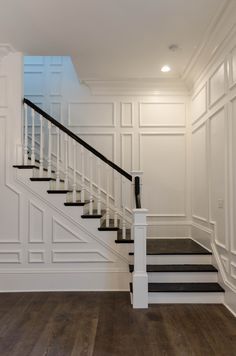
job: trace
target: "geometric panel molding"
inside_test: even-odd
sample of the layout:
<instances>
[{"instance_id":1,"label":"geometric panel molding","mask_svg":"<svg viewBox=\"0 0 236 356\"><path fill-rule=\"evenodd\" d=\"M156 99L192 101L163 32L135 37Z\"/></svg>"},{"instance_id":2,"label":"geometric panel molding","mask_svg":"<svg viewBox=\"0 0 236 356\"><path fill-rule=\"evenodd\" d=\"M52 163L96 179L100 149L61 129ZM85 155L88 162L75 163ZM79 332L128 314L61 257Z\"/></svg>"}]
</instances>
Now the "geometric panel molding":
<instances>
[{"instance_id":1,"label":"geometric panel molding","mask_svg":"<svg viewBox=\"0 0 236 356\"><path fill-rule=\"evenodd\" d=\"M184 103L162 103L153 102L151 103L145 102L139 104L139 123L140 127L180 127L184 127L186 122L186 109Z\"/></svg>"},{"instance_id":2,"label":"geometric panel molding","mask_svg":"<svg viewBox=\"0 0 236 356\"><path fill-rule=\"evenodd\" d=\"M228 258L223 255L220 255L221 260L223 265L226 272L229 273L229 262Z\"/></svg>"},{"instance_id":3,"label":"geometric panel molding","mask_svg":"<svg viewBox=\"0 0 236 356\"><path fill-rule=\"evenodd\" d=\"M99 251L95 250L77 250L55 251L56 250L52 251L52 262L55 263L95 263L100 262L102 263L107 262L115 262L111 260L106 256Z\"/></svg>"},{"instance_id":4,"label":"geometric panel molding","mask_svg":"<svg viewBox=\"0 0 236 356\"><path fill-rule=\"evenodd\" d=\"M62 223L57 220L58 219L53 218L52 225L52 232L53 230L52 237L52 241L55 243L86 243L87 241L69 228Z\"/></svg>"},{"instance_id":5,"label":"geometric panel molding","mask_svg":"<svg viewBox=\"0 0 236 356\"><path fill-rule=\"evenodd\" d=\"M211 77L210 76L209 83L209 102L210 106L211 106L223 97L225 93L225 67L223 62L217 69Z\"/></svg>"},{"instance_id":6,"label":"geometric panel molding","mask_svg":"<svg viewBox=\"0 0 236 356\"><path fill-rule=\"evenodd\" d=\"M133 104L131 103L121 103L121 127L132 127L133 125Z\"/></svg>"},{"instance_id":7,"label":"geometric panel molding","mask_svg":"<svg viewBox=\"0 0 236 356\"><path fill-rule=\"evenodd\" d=\"M29 201L29 239L28 239L30 243L42 243L44 240L44 211L31 201Z\"/></svg>"},{"instance_id":8,"label":"geometric panel molding","mask_svg":"<svg viewBox=\"0 0 236 356\"><path fill-rule=\"evenodd\" d=\"M69 103L68 110L69 110L68 114L69 126L86 127L114 127L114 115L115 111L114 107L114 103L96 103L92 102L88 103L83 103L76 102L72 103Z\"/></svg>"},{"instance_id":9,"label":"geometric panel molding","mask_svg":"<svg viewBox=\"0 0 236 356\"><path fill-rule=\"evenodd\" d=\"M236 278L236 264L232 262L231 263L231 278L232 276L235 280Z\"/></svg>"},{"instance_id":10,"label":"geometric panel molding","mask_svg":"<svg viewBox=\"0 0 236 356\"><path fill-rule=\"evenodd\" d=\"M44 251L29 251L28 254L28 262L31 263L43 263L45 262L44 255Z\"/></svg>"},{"instance_id":11,"label":"geometric panel molding","mask_svg":"<svg viewBox=\"0 0 236 356\"><path fill-rule=\"evenodd\" d=\"M194 97L192 101L192 123L194 123L197 121L206 113L207 109L207 88L206 83Z\"/></svg>"},{"instance_id":12,"label":"geometric panel molding","mask_svg":"<svg viewBox=\"0 0 236 356\"><path fill-rule=\"evenodd\" d=\"M21 251L1 251L0 254L0 264L3 263L3 264L8 263L21 263Z\"/></svg>"},{"instance_id":13,"label":"geometric panel molding","mask_svg":"<svg viewBox=\"0 0 236 356\"><path fill-rule=\"evenodd\" d=\"M6 107L7 105L7 78L3 76L0 76L0 107Z\"/></svg>"}]
</instances>

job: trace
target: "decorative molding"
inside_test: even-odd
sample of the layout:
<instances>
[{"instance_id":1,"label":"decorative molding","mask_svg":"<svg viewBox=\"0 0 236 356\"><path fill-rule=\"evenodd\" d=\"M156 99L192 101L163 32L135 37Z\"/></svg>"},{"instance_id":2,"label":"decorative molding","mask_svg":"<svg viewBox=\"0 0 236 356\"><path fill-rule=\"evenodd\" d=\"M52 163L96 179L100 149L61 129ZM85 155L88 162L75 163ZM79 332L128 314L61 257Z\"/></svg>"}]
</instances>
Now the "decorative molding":
<instances>
[{"instance_id":1,"label":"decorative molding","mask_svg":"<svg viewBox=\"0 0 236 356\"><path fill-rule=\"evenodd\" d=\"M0 253L0 264L13 263L21 264L21 251L17 250L18 251L8 250L1 250Z\"/></svg>"},{"instance_id":2,"label":"decorative molding","mask_svg":"<svg viewBox=\"0 0 236 356\"><path fill-rule=\"evenodd\" d=\"M45 251L41 250L28 250L28 263L45 263Z\"/></svg>"},{"instance_id":3,"label":"decorative molding","mask_svg":"<svg viewBox=\"0 0 236 356\"><path fill-rule=\"evenodd\" d=\"M192 99L192 114L194 114L194 101L197 100L200 96L203 91L204 101L204 108L195 118L192 122L192 125L196 124L207 112L207 83L205 83L194 95Z\"/></svg>"},{"instance_id":4,"label":"decorative molding","mask_svg":"<svg viewBox=\"0 0 236 356\"><path fill-rule=\"evenodd\" d=\"M230 267L231 277L235 279L236 279L236 263L232 262L231 262Z\"/></svg>"},{"instance_id":5,"label":"decorative molding","mask_svg":"<svg viewBox=\"0 0 236 356\"><path fill-rule=\"evenodd\" d=\"M67 226L65 225L54 217L52 219L52 242L55 243L87 243L88 241L81 237ZM71 238L58 238L57 235L57 226L58 226L72 236Z\"/></svg>"},{"instance_id":6,"label":"decorative molding","mask_svg":"<svg viewBox=\"0 0 236 356\"><path fill-rule=\"evenodd\" d=\"M121 119L120 126L123 128L129 127L132 128L134 124L134 103L132 102L121 102L120 105L120 121ZM126 105L130 105L130 122L131 120L130 124L125 124L124 113L124 108Z\"/></svg>"},{"instance_id":7,"label":"decorative molding","mask_svg":"<svg viewBox=\"0 0 236 356\"><path fill-rule=\"evenodd\" d=\"M205 223L208 222L208 219L194 214L193 213L192 218Z\"/></svg>"},{"instance_id":8,"label":"decorative molding","mask_svg":"<svg viewBox=\"0 0 236 356\"><path fill-rule=\"evenodd\" d=\"M114 261L100 251L96 250L63 250L65 251L52 250L52 262L55 263L108 263L113 263Z\"/></svg>"},{"instance_id":9,"label":"decorative molding","mask_svg":"<svg viewBox=\"0 0 236 356\"><path fill-rule=\"evenodd\" d=\"M31 243L43 243L44 241L44 215L45 211L39 207L36 203L29 200L28 205L28 241ZM39 212L41 216L39 221L36 224L33 218L33 209L34 209ZM38 230L36 231L38 232L41 227L41 237L38 239L34 239L33 237L34 233L34 229Z\"/></svg>"},{"instance_id":10,"label":"decorative molding","mask_svg":"<svg viewBox=\"0 0 236 356\"><path fill-rule=\"evenodd\" d=\"M130 171L133 171L134 163L134 133L132 132L122 132L120 135L121 139L120 150L121 162L121 166L124 170L124 166L126 151L125 153L124 146L124 138L128 136L132 137L131 138L131 147L130 151L131 163Z\"/></svg>"},{"instance_id":11,"label":"decorative molding","mask_svg":"<svg viewBox=\"0 0 236 356\"><path fill-rule=\"evenodd\" d=\"M220 63L213 73L209 78L208 84L209 82L208 89L209 93L208 98L208 104L210 109L215 105L225 96L226 92L226 81L227 77L226 70L226 65L224 60L222 63ZM214 78L218 76L217 75L221 69L222 66L223 74L223 88L222 93L221 93L214 99L212 99L213 93L212 94L213 90L212 87L216 81L218 84L219 80L217 78L215 82L214 83ZM213 83L211 87L211 82Z\"/></svg>"},{"instance_id":12,"label":"decorative molding","mask_svg":"<svg viewBox=\"0 0 236 356\"><path fill-rule=\"evenodd\" d=\"M155 101L151 102L145 101L147 102L139 102L139 126L140 128L151 127L155 128L156 127L171 128L171 127L175 128L177 127L184 128L186 125L186 103L184 102L162 102L158 101L154 102ZM159 123L154 124L150 124L142 123L142 106L146 106L144 105L157 105L164 106L164 105L168 106L175 105L180 106L181 104L184 108L184 123L182 124L163 124L157 124ZM176 115L176 110L175 113Z\"/></svg>"},{"instance_id":13,"label":"decorative molding","mask_svg":"<svg viewBox=\"0 0 236 356\"><path fill-rule=\"evenodd\" d=\"M170 95L176 95L177 93L180 95L188 95L187 89L183 81L179 79L169 78L156 78L152 79L148 78L139 79L137 78L124 80L120 79L109 80L109 79L100 80L96 79L82 78L81 83L86 85L91 91L92 95L125 95L158 95L162 96L167 94Z\"/></svg>"},{"instance_id":14,"label":"decorative molding","mask_svg":"<svg viewBox=\"0 0 236 356\"><path fill-rule=\"evenodd\" d=\"M68 125L72 127L97 127L108 128L115 127L115 102L69 102L68 105ZM104 105L108 105L111 106L111 123L110 125L104 124L100 124L93 122L90 124L79 124L79 118L80 114L78 114L78 125L73 123L71 118L72 112L72 107L73 105L84 106L90 106L95 105L101 108L103 104Z\"/></svg>"},{"instance_id":15,"label":"decorative molding","mask_svg":"<svg viewBox=\"0 0 236 356\"><path fill-rule=\"evenodd\" d=\"M220 257L222 261L222 263L226 272L229 273L229 259L225 256L221 254L220 253Z\"/></svg>"}]
</instances>

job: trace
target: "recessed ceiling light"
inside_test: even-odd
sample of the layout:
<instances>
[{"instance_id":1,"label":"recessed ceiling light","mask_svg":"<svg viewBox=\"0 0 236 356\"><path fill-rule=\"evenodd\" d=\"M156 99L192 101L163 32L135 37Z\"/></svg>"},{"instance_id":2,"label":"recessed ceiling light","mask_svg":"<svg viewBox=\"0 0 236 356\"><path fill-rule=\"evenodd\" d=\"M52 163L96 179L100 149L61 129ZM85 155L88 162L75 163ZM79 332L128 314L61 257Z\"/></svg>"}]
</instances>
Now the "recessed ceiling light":
<instances>
[{"instance_id":1,"label":"recessed ceiling light","mask_svg":"<svg viewBox=\"0 0 236 356\"><path fill-rule=\"evenodd\" d=\"M168 65L164 65L161 69L162 72L166 73L171 71L171 69Z\"/></svg>"}]
</instances>

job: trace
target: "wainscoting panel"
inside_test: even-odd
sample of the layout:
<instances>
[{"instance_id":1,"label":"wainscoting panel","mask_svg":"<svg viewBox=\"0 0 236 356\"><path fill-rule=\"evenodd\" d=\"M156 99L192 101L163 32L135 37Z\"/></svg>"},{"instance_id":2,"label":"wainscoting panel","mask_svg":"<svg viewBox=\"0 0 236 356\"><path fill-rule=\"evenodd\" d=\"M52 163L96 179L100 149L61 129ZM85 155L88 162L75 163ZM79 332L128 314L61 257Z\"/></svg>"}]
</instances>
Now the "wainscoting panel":
<instances>
[{"instance_id":1,"label":"wainscoting panel","mask_svg":"<svg viewBox=\"0 0 236 356\"><path fill-rule=\"evenodd\" d=\"M207 110L207 84L204 84L204 85L197 93L193 98L192 101L192 122L193 124L197 122L206 112Z\"/></svg>"}]
</instances>

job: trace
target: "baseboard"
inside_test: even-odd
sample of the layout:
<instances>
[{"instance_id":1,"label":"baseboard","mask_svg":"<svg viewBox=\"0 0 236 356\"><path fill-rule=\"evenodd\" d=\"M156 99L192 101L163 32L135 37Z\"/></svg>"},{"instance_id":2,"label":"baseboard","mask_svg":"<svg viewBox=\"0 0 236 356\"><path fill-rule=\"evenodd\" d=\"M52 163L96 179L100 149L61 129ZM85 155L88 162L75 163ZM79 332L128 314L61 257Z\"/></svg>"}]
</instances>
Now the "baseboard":
<instances>
[{"instance_id":1,"label":"baseboard","mask_svg":"<svg viewBox=\"0 0 236 356\"><path fill-rule=\"evenodd\" d=\"M65 291L129 291L129 284L131 276L129 272L117 272L71 271L73 272L65 271L64 272L58 271L48 271L45 273L33 271L24 272L0 271L0 293L7 292L41 292L58 291L56 292Z\"/></svg>"}]
</instances>

